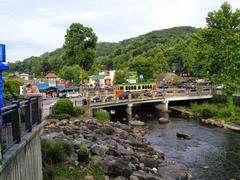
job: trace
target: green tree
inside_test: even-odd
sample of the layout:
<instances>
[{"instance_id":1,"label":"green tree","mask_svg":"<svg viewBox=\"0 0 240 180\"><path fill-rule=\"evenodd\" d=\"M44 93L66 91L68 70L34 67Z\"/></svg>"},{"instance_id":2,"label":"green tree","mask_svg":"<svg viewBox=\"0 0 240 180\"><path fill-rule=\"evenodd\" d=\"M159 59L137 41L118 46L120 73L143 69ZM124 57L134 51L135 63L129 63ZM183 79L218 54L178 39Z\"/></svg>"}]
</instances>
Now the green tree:
<instances>
[{"instance_id":1,"label":"green tree","mask_svg":"<svg viewBox=\"0 0 240 180\"><path fill-rule=\"evenodd\" d=\"M89 70L92 64L93 64L93 60L95 56L97 38L95 34L92 29L93 28L85 27L79 23L75 23L71 24L65 36L65 42L63 47L64 49L64 55L63 57L66 62L70 65L78 64L79 65L85 70Z\"/></svg>"},{"instance_id":2,"label":"green tree","mask_svg":"<svg viewBox=\"0 0 240 180\"><path fill-rule=\"evenodd\" d=\"M126 70L125 69L123 70L116 70L114 76L114 84L120 84L126 82Z\"/></svg>"},{"instance_id":3,"label":"green tree","mask_svg":"<svg viewBox=\"0 0 240 180\"><path fill-rule=\"evenodd\" d=\"M72 66L64 66L59 72L60 77L66 80L72 81L75 85L79 85L80 79L80 69L79 65L74 65Z\"/></svg>"},{"instance_id":4,"label":"green tree","mask_svg":"<svg viewBox=\"0 0 240 180\"><path fill-rule=\"evenodd\" d=\"M206 75L216 84L225 84L225 92L230 95L239 89L240 75L240 50L239 52L240 42L239 40L240 36L240 9L233 11L230 4L225 2L218 11L209 12L206 19L207 23L207 27L200 30L197 37L200 44L204 46L204 52L202 48L201 54L203 54L204 59L202 59L206 65L204 69ZM230 99L229 102L233 102Z\"/></svg>"},{"instance_id":5,"label":"green tree","mask_svg":"<svg viewBox=\"0 0 240 180\"><path fill-rule=\"evenodd\" d=\"M22 85L22 82L18 80L6 80L5 82L4 80L3 89L4 94L11 94L15 93L19 94L20 90L20 86Z\"/></svg>"},{"instance_id":6,"label":"green tree","mask_svg":"<svg viewBox=\"0 0 240 180\"><path fill-rule=\"evenodd\" d=\"M138 75L143 75L145 81L146 80L151 79L153 78L154 68L153 69L154 63L153 65L150 58L146 58L142 56L137 56L128 63L129 67L130 70L133 71L137 71Z\"/></svg>"}]
</instances>

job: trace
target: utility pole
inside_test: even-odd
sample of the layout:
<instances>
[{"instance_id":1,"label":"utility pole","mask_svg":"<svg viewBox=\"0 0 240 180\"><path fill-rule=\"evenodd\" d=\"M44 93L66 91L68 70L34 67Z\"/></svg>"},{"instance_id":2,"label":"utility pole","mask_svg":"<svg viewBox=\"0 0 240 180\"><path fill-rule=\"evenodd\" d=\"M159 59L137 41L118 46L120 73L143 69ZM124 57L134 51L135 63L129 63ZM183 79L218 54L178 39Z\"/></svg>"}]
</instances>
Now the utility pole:
<instances>
[{"instance_id":1,"label":"utility pole","mask_svg":"<svg viewBox=\"0 0 240 180\"><path fill-rule=\"evenodd\" d=\"M83 93L83 70L81 66L80 67L80 93Z\"/></svg>"}]
</instances>

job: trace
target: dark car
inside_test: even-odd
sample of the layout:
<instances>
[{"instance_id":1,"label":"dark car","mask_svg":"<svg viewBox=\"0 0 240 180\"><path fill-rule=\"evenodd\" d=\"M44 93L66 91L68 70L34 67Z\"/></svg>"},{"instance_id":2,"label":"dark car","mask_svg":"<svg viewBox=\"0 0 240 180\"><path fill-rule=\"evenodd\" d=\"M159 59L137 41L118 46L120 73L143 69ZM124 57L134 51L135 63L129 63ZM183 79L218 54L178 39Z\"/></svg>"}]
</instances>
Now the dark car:
<instances>
[{"instance_id":1,"label":"dark car","mask_svg":"<svg viewBox=\"0 0 240 180\"><path fill-rule=\"evenodd\" d=\"M96 95L97 96L93 96L91 99L91 102L101 102L101 100L100 96Z\"/></svg>"},{"instance_id":2,"label":"dark car","mask_svg":"<svg viewBox=\"0 0 240 180\"><path fill-rule=\"evenodd\" d=\"M123 100L124 99L128 99L128 95L131 93L125 92L119 95L119 99Z\"/></svg>"},{"instance_id":3,"label":"dark car","mask_svg":"<svg viewBox=\"0 0 240 180\"><path fill-rule=\"evenodd\" d=\"M111 95L107 96L103 99L107 102L110 101L114 98L112 95Z\"/></svg>"}]
</instances>

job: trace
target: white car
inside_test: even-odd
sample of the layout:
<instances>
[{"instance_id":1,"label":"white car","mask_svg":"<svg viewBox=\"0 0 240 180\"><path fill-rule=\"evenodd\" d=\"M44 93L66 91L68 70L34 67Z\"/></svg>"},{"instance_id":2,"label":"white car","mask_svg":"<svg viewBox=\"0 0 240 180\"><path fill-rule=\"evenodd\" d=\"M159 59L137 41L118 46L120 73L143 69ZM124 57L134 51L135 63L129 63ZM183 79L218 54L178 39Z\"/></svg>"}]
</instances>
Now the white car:
<instances>
[{"instance_id":1,"label":"white car","mask_svg":"<svg viewBox=\"0 0 240 180\"><path fill-rule=\"evenodd\" d=\"M75 98L80 97L80 94L76 92L67 92L66 95L67 98Z\"/></svg>"}]
</instances>

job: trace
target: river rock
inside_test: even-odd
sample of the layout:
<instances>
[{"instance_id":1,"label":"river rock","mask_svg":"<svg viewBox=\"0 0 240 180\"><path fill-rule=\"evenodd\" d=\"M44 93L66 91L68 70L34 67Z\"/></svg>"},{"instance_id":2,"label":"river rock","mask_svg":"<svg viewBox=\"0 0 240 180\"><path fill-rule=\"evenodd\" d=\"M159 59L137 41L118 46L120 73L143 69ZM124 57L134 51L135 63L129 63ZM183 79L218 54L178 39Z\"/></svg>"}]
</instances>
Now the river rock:
<instances>
[{"instance_id":1,"label":"river rock","mask_svg":"<svg viewBox=\"0 0 240 180\"><path fill-rule=\"evenodd\" d=\"M94 180L94 177L92 176L88 176L90 175L86 176L85 175L84 180Z\"/></svg>"},{"instance_id":2,"label":"river rock","mask_svg":"<svg viewBox=\"0 0 240 180\"><path fill-rule=\"evenodd\" d=\"M131 175L129 179L132 180L138 180L140 179L136 176Z\"/></svg>"},{"instance_id":3,"label":"river rock","mask_svg":"<svg viewBox=\"0 0 240 180\"><path fill-rule=\"evenodd\" d=\"M129 124L133 126L144 126L144 122L136 120L132 121L130 121Z\"/></svg>"},{"instance_id":4,"label":"river rock","mask_svg":"<svg viewBox=\"0 0 240 180\"><path fill-rule=\"evenodd\" d=\"M127 162L119 159L118 158L110 157L106 157L102 162L104 173L110 176L115 177L121 176L125 177L129 177L132 173L132 169L129 167Z\"/></svg>"},{"instance_id":5,"label":"river rock","mask_svg":"<svg viewBox=\"0 0 240 180\"><path fill-rule=\"evenodd\" d=\"M135 114L134 117L135 119L139 119L139 115L137 114Z\"/></svg>"},{"instance_id":6,"label":"river rock","mask_svg":"<svg viewBox=\"0 0 240 180\"><path fill-rule=\"evenodd\" d=\"M163 123L161 124L165 123L168 123L169 121L169 119L162 117L160 118L159 119L159 123Z\"/></svg>"},{"instance_id":7,"label":"river rock","mask_svg":"<svg viewBox=\"0 0 240 180\"><path fill-rule=\"evenodd\" d=\"M177 179L182 180L186 180L191 179L188 177L190 177L187 170L186 166L178 164L171 164L167 165L159 166L158 170L158 174L164 179L170 179L174 180Z\"/></svg>"},{"instance_id":8,"label":"river rock","mask_svg":"<svg viewBox=\"0 0 240 180\"><path fill-rule=\"evenodd\" d=\"M147 157L143 157L139 160L143 163L144 163L144 165L145 167L154 168L158 166L159 162L153 158Z\"/></svg>"},{"instance_id":9,"label":"river rock","mask_svg":"<svg viewBox=\"0 0 240 180\"><path fill-rule=\"evenodd\" d=\"M105 156L106 152L108 151L108 147L105 145L99 145L95 144L91 147L91 151L94 155L98 155L102 157Z\"/></svg>"},{"instance_id":10,"label":"river rock","mask_svg":"<svg viewBox=\"0 0 240 180\"><path fill-rule=\"evenodd\" d=\"M192 139L192 135L188 133L182 132L178 132L177 131L176 136L181 139L185 139L189 140Z\"/></svg>"},{"instance_id":11,"label":"river rock","mask_svg":"<svg viewBox=\"0 0 240 180\"><path fill-rule=\"evenodd\" d=\"M114 180L128 180L126 178L122 176L118 176L117 178L114 178Z\"/></svg>"},{"instance_id":12,"label":"river rock","mask_svg":"<svg viewBox=\"0 0 240 180\"><path fill-rule=\"evenodd\" d=\"M156 175L150 174L143 171L136 171L130 176L135 176L136 177L140 180L163 180L163 179Z\"/></svg>"}]
</instances>

